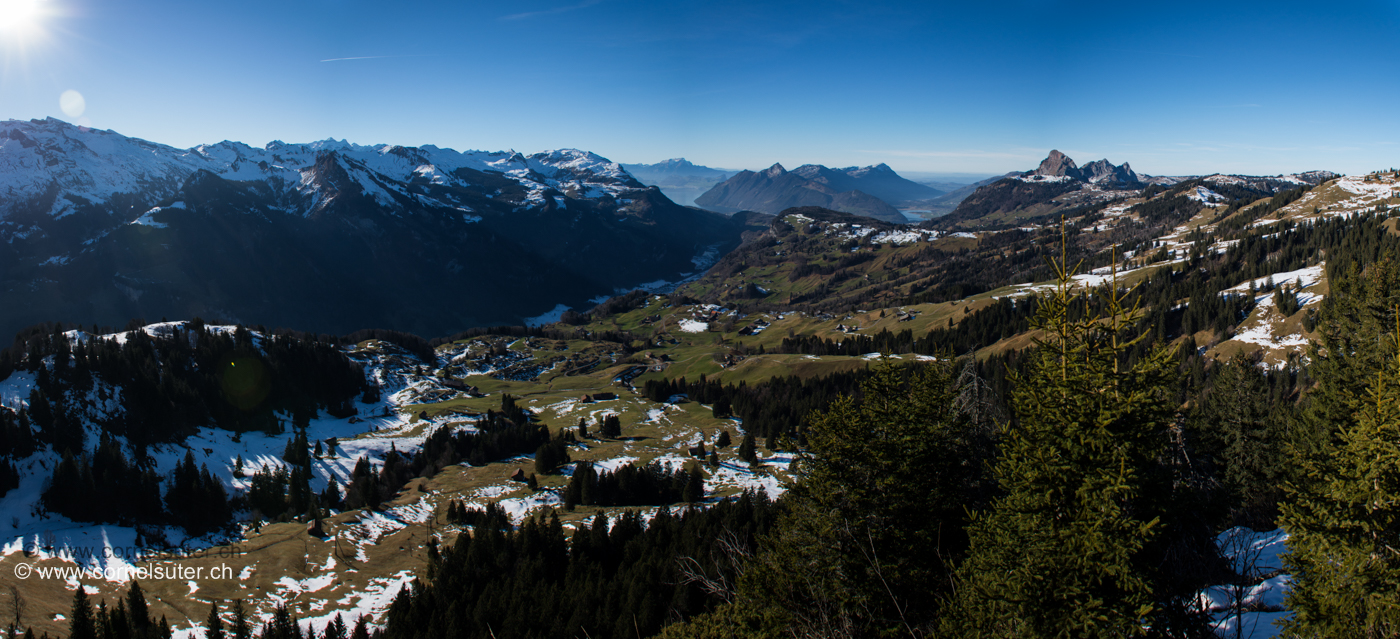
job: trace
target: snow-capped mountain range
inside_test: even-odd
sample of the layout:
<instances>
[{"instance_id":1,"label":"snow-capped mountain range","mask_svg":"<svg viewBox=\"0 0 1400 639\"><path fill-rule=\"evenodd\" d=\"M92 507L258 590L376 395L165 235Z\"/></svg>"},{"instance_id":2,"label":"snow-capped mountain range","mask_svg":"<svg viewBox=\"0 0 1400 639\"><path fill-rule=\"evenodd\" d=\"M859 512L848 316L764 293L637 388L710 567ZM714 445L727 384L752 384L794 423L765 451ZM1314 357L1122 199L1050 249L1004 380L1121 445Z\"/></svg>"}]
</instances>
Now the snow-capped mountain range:
<instances>
[{"instance_id":1,"label":"snow-capped mountain range","mask_svg":"<svg viewBox=\"0 0 1400 639\"><path fill-rule=\"evenodd\" d=\"M44 120L0 122L0 217L7 217L17 207L58 190L48 214L57 218L73 213L80 202L101 203L123 194L143 194L157 199L172 196L189 176L202 170L232 181L265 181L302 194L318 205L313 173L319 157L335 152L354 181L380 205L393 206L410 193L391 182L427 181L438 186L470 187L458 170L498 173L520 184L528 193L523 203L544 206L547 189L573 193L582 198L615 197L643 187L618 164L591 153L570 149L541 152L527 156L511 151L457 151L430 146L362 145L328 139L303 145L273 141L261 149L230 140L184 150L107 131L74 126L52 118ZM462 203L445 197L431 202L444 207L460 207ZM315 204L301 213L309 215L319 209Z\"/></svg>"},{"instance_id":2,"label":"snow-capped mountain range","mask_svg":"<svg viewBox=\"0 0 1400 639\"><path fill-rule=\"evenodd\" d=\"M560 307L585 308L590 300L646 283L656 288L697 273L696 256L720 254L737 245L747 221L680 207L655 188L642 185L620 165L592 153L569 149L536 153L457 151L437 147L365 146L332 139L300 145L275 141L261 148L229 141L183 149L49 119L0 122L0 289L11 303L0 309L0 334L43 320L121 325L134 318L211 316L229 320L335 333L382 326L437 336L480 325L513 324Z\"/></svg>"}]
</instances>

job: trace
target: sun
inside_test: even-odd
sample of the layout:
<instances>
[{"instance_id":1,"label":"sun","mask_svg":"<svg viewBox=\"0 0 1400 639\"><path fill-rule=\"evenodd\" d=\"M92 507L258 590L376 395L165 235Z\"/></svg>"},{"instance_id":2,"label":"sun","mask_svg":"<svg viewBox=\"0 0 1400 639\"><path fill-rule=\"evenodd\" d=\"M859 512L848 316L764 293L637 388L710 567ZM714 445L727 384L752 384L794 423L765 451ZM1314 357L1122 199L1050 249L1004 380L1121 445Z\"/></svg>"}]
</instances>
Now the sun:
<instances>
[{"instance_id":1,"label":"sun","mask_svg":"<svg viewBox=\"0 0 1400 639\"><path fill-rule=\"evenodd\" d=\"M0 35L28 30L36 24L41 12L40 7L42 0L0 0Z\"/></svg>"}]
</instances>

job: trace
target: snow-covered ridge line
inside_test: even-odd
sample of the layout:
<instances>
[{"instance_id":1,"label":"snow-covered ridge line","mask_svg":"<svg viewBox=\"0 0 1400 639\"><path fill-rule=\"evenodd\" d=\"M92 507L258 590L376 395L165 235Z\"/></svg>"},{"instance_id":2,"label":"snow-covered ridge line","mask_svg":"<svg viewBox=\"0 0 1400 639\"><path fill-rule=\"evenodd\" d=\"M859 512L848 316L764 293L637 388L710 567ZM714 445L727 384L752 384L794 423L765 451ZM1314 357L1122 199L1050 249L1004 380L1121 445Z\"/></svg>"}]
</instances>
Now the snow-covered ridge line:
<instances>
[{"instance_id":1,"label":"snow-covered ridge line","mask_svg":"<svg viewBox=\"0 0 1400 639\"><path fill-rule=\"evenodd\" d=\"M550 150L526 156L513 151L459 151L433 146L411 147L383 144L366 146L331 139L298 145L274 140L261 149L239 142L226 141L180 149L107 131L79 127L52 118L32 121L0 120L0 219L10 213L10 208L45 194L52 185L61 192L49 214L59 218L75 210L71 197L93 203L106 202L117 194L146 192L159 199L173 195L188 177L201 169L232 181L267 181L290 188L305 183L304 177L324 154L332 152L348 160L349 165L405 184L417 179L448 186L471 186L455 173L460 169L501 174L533 191L549 188L597 197L643 188L621 165L589 152L573 149ZM377 190L369 179L353 175L368 190Z\"/></svg>"}]
</instances>

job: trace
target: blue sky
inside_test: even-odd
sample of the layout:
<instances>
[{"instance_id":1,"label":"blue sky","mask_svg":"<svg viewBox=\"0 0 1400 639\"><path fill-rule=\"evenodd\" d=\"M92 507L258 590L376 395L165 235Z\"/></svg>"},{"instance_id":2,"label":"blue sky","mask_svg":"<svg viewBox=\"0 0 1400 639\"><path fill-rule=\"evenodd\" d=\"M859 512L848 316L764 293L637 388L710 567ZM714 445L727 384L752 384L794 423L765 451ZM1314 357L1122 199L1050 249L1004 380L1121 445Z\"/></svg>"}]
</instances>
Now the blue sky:
<instances>
[{"instance_id":1,"label":"blue sky","mask_svg":"<svg viewBox=\"0 0 1400 639\"><path fill-rule=\"evenodd\" d=\"M562 147L582 148L622 162L654 162L679 155L709 166L743 168L820 163L834 166L886 163L904 172L994 173L1031 168L1053 147L1082 163L1105 157L1154 176L1219 172L1269 174L1324 168L1351 174L1400 165L1400 37L1400 2L1307 3L1114 3L1060 2L939 3L793 2L545 0L505 3L397 3L336 0L245 1L236 3L72 0L0 0L0 12L37 2L37 14L21 23L0 16L0 119L56 117L180 147L229 139L260 146L273 139L298 143L330 137L358 142L529 152ZM82 114L65 113L59 99L68 90L83 96Z\"/></svg>"}]
</instances>

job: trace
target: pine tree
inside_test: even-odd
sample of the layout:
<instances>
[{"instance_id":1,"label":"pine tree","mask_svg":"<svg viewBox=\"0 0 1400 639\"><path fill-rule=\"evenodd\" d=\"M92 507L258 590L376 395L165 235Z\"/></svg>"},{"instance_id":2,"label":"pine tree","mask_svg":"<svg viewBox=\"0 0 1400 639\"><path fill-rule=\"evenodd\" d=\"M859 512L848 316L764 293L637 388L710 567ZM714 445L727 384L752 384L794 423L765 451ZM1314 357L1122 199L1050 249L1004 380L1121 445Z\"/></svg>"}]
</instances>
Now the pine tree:
<instances>
[{"instance_id":1,"label":"pine tree","mask_svg":"<svg viewBox=\"0 0 1400 639\"><path fill-rule=\"evenodd\" d=\"M687 476L683 492L683 500L688 503L696 503L702 501L705 493L704 484L704 472L697 463L691 462L686 472Z\"/></svg>"},{"instance_id":2,"label":"pine tree","mask_svg":"<svg viewBox=\"0 0 1400 639\"><path fill-rule=\"evenodd\" d=\"M303 639L298 624L284 604L278 604L274 611L273 617L263 628L260 639Z\"/></svg>"},{"instance_id":3,"label":"pine tree","mask_svg":"<svg viewBox=\"0 0 1400 639\"><path fill-rule=\"evenodd\" d=\"M756 453L756 441L754 435L750 432L746 432L738 450L738 457L743 461L750 464L754 464L758 461Z\"/></svg>"},{"instance_id":4,"label":"pine tree","mask_svg":"<svg viewBox=\"0 0 1400 639\"><path fill-rule=\"evenodd\" d=\"M232 639L251 639L252 631L248 616L245 610L241 599L235 600L231 611L233 618L230 628L232 635Z\"/></svg>"},{"instance_id":5,"label":"pine tree","mask_svg":"<svg viewBox=\"0 0 1400 639\"><path fill-rule=\"evenodd\" d=\"M1263 529L1271 529L1281 494L1280 482L1285 463L1283 445L1288 436L1281 414L1287 407L1276 409L1270 396L1268 384L1255 359L1240 353L1226 362L1216 363L1214 381L1202 397L1194 422L1205 452L1209 453L1218 467L1231 503L1236 507L1235 520L1240 525L1253 525Z\"/></svg>"},{"instance_id":6,"label":"pine tree","mask_svg":"<svg viewBox=\"0 0 1400 639\"><path fill-rule=\"evenodd\" d=\"M722 396L714 402L712 409L712 416L718 419L728 418L733 414L730 399L726 396Z\"/></svg>"},{"instance_id":7,"label":"pine tree","mask_svg":"<svg viewBox=\"0 0 1400 639\"><path fill-rule=\"evenodd\" d=\"M1310 459L1316 463L1328 456L1337 444L1336 434L1355 426L1364 400L1363 393L1389 356L1384 339L1396 316L1395 308L1400 302L1400 264L1392 259L1384 259L1363 269L1354 264L1339 265L1329 268L1329 294L1323 299L1318 326L1318 340L1310 345L1308 354L1312 374L1318 381L1318 388L1310 393L1298 428L1289 439L1291 450L1300 459ZM1306 481L1306 477L1294 476L1289 479L1296 484ZM1300 468L1306 464L1298 463L1293 467Z\"/></svg>"},{"instance_id":8,"label":"pine tree","mask_svg":"<svg viewBox=\"0 0 1400 639\"><path fill-rule=\"evenodd\" d=\"M824 633L833 628L849 636L926 635L939 612L940 599L948 596L948 567L967 547L961 533L968 509L977 505L982 486L979 444L971 435L974 424L956 409L952 367L946 360L908 371L885 360L862 385L859 404L851 394L840 397L823 413L813 417L808 432L809 445L795 463L801 479L783 499L789 505L770 550L761 556L746 593L761 602L754 610L781 609L798 635ZM746 435L740 455L752 447L752 435Z\"/></svg>"},{"instance_id":9,"label":"pine tree","mask_svg":"<svg viewBox=\"0 0 1400 639\"><path fill-rule=\"evenodd\" d=\"M97 631L98 636L104 639L114 638L115 634L112 622L112 618L105 604L105 600L101 600L98 604L95 616L94 625Z\"/></svg>"},{"instance_id":10,"label":"pine tree","mask_svg":"<svg viewBox=\"0 0 1400 639\"><path fill-rule=\"evenodd\" d=\"M1160 348L1129 367L1122 359L1137 340L1123 337L1137 309L1126 309L1116 283L1106 299L1105 317L1085 313L1077 319L1070 290L1071 271L1063 260L1054 263L1058 288L1039 308L1033 327L1043 332L1026 373L1015 375L1011 403L1018 423L1003 435L994 472L1003 494L969 524L970 556L960 569L959 613L947 620L948 629L965 636L1028 637L1123 637L1139 631L1154 609L1152 586L1140 565L1144 549L1158 532L1158 514L1144 501L1146 474L1165 435L1172 412L1166 399L1173 354Z\"/></svg>"},{"instance_id":11,"label":"pine tree","mask_svg":"<svg viewBox=\"0 0 1400 639\"><path fill-rule=\"evenodd\" d=\"M223 623L219 616L217 602L211 602L211 607L206 622L205 639L224 639Z\"/></svg>"},{"instance_id":12,"label":"pine tree","mask_svg":"<svg viewBox=\"0 0 1400 639\"><path fill-rule=\"evenodd\" d=\"M363 615L357 618L355 627L350 636L350 639L370 639L367 623L367 618Z\"/></svg>"},{"instance_id":13,"label":"pine tree","mask_svg":"<svg viewBox=\"0 0 1400 639\"><path fill-rule=\"evenodd\" d=\"M133 580L127 595L127 609L133 631L143 631L152 624L144 594L138 582Z\"/></svg>"},{"instance_id":14,"label":"pine tree","mask_svg":"<svg viewBox=\"0 0 1400 639\"><path fill-rule=\"evenodd\" d=\"M118 597L117 600L117 605L115 609L111 611L110 619L112 628L112 633L107 636L113 639L130 639L132 636L132 626L129 614L126 609L125 598Z\"/></svg>"},{"instance_id":15,"label":"pine tree","mask_svg":"<svg viewBox=\"0 0 1400 639\"><path fill-rule=\"evenodd\" d=\"M346 627L340 614L337 614L326 627L323 634L324 639L348 639Z\"/></svg>"},{"instance_id":16,"label":"pine tree","mask_svg":"<svg viewBox=\"0 0 1400 639\"><path fill-rule=\"evenodd\" d=\"M618 415L609 413L600 420L599 433L602 438L609 439L615 439L621 436L621 427Z\"/></svg>"},{"instance_id":17,"label":"pine tree","mask_svg":"<svg viewBox=\"0 0 1400 639\"><path fill-rule=\"evenodd\" d=\"M343 499L337 483L332 477L328 481L326 486L320 494L318 500L321 505L329 509L341 509L343 503Z\"/></svg>"},{"instance_id":18,"label":"pine tree","mask_svg":"<svg viewBox=\"0 0 1400 639\"><path fill-rule=\"evenodd\" d=\"M1327 457L1305 457L1304 481L1286 486L1292 498L1282 509L1281 523L1291 534L1284 560L1294 579L1287 602L1294 615L1286 621L1285 631L1304 637L1400 637L1400 546L1400 348L1400 318L1388 350L1393 355L1366 387L1355 425L1345 425L1339 433L1335 453Z\"/></svg>"},{"instance_id":19,"label":"pine tree","mask_svg":"<svg viewBox=\"0 0 1400 639\"><path fill-rule=\"evenodd\" d=\"M565 508L572 511L576 505L596 505L595 495L598 482L598 475L591 462L587 461L581 461L575 465L570 481L565 490L564 499Z\"/></svg>"},{"instance_id":20,"label":"pine tree","mask_svg":"<svg viewBox=\"0 0 1400 639\"><path fill-rule=\"evenodd\" d=\"M571 461L565 441L559 438L555 438L539 446L536 450L534 458L535 471L539 474L550 474L554 472L561 466Z\"/></svg>"},{"instance_id":21,"label":"pine tree","mask_svg":"<svg viewBox=\"0 0 1400 639\"><path fill-rule=\"evenodd\" d=\"M69 639L97 639L97 631L92 608L84 588L80 585L75 592L69 619L70 625Z\"/></svg>"}]
</instances>

